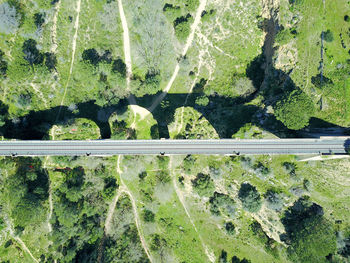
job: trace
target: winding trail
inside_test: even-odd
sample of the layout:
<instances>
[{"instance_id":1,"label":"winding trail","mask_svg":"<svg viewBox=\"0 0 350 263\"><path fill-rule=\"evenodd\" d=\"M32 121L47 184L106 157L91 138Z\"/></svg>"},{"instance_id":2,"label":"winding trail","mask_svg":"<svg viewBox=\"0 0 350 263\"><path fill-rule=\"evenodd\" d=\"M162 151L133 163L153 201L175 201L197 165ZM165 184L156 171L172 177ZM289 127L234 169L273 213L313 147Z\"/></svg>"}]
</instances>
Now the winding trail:
<instances>
[{"instance_id":1,"label":"winding trail","mask_svg":"<svg viewBox=\"0 0 350 263\"><path fill-rule=\"evenodd\" d=\"M205 8L207 1L208 0L200 0L200 4L198 8L197 9L194 21L192 25L191 26L191 31L186 41L186 43L181 54L181 57L184 57L186 54L193 41L195 34L195 32L197 28L201 21L201 15ZM173 73L168 83L163 91L148 109L149 112L153 112L154 110L165 97L170 90L179 72L180 68L180 62L178 61L176 65Z\"/></svg>"},{"instance_id":2,"label":"winding trail","mask_svg":"<svg viewBox=\"0 0 350 263\"><path fill-rule=\"evenodd\" d=\"M127 21L124 10L122 0L118 0L119 13L122 25L123 31L123 40L124 54L124 58L126 66L126 77L127 91L130 91L130 85L132 74L132 68L131 51L130 40L128 26ZM129 103L132 110L134 114L134 119L132 125L131 123L131 128L135 128L136 124L136 115L137 113L135 96L131 95L128 98Z\"/></svg>"},{"instance_id":3,"label":"winding trail","mask_svg":"<svg viewBox=\"0 0 350 263\"><path fill-rule=\"evenodd\" d=\"M178 187L177 185L175 176L172 176L173 185L176 193L179 200L182 205L185 212L192 225L200 240L202 246L204 250L206 255L208 258L210 262L214 263L215 261L215 255L211 249L204 243L203 239L194 222L186 206L185 202L184 197L181 191ZM170 174L172 170L172 160L173 156L170 156L169 165L169 167L168 167Z\"/></svg>"},{"instance_id":4,"label":"winding trail","mask_svg":"<svg viewBox=\"0 0 350 263\"><path fill-rule=\"evenodd\" d=\"M53 18L53 25L51 31L51 37L52 45L50 49L51 54L52 53L56 53L58 45L57 42L57 23L58 15L60 7L61 2L60 1L55 4L55 12Z\"/></svg>"},{"instance_id":5,"label":"winding trail","mask_svg":"<svg viewBox=\"0 0 350 263\"><path fill-rule=\"evenodd\" d=\"M122 193L126 193L129 197L131 201L132 205L135 222L138 232L141 243L144 250L147 256L151 263L153 263L154 262L151 256L150 251L144 238L141 226L141 223L138 212L137 213L137 208L135 199L132 194L123 180L122 175L123 172L120 167L121 155L118 156L117 167L117 172L119 173L120 177L120 181L121 185L120 190L120 194Z\"/></svg>"},{"instance_id":6,"label":"winding trail","mask_svg":"<svg viewBox=\"0 0 350 263\"><path fill-rule=\"evenodd\" d=\"M35 258L31 252L22 240L22 239L14 234L13 226L12 225L8 218L5 215L5 221L9 230L10 235L15 241L19 243L23 250L30 255L30 256L34 262L39 263L39 261Z\"/></svg>"},{"instance_id":7,"label":"winding trail","mask_svg":"<svg viewBox=\"0 0 350 263\"><path fill-rule=\"evenodd\" d=\"M81 7L81 0L77 0L77 4L76 11L77 15L75 21L74 27L75 31L73 38L72 45L72 53L70 66L68 78L65 85L64 92L60 105L59 111L57 116L57 120L58 119L66 96L67 90L71 77L74 63L76 50L76 45L78 34L79 26L79 22Z\"/></svg>"}]
</instances>

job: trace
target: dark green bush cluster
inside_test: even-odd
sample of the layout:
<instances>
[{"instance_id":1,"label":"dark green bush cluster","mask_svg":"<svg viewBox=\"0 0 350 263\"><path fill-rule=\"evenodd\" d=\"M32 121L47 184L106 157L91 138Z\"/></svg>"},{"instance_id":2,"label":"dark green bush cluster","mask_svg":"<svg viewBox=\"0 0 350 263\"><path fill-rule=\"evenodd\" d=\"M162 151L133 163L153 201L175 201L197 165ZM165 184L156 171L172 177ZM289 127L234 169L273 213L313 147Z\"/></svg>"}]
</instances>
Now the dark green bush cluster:
<instances>
[{"instance_id":1,"label":"dark green bush cluster","mask_svg":"<svg viewBox=\"0 0 350 263\"><path fill-rule=\"evenodd\" d=\"M235 216L236 205L233 199L229 196L222 193L214 192L214 194L209 200L210 208L210 212L215 215L218 216L221 214L223 214L231 218Z\"/></svg>"},{"instance_id":2,"label":"dark green bush cluster","mask_svg":"<svg viewBox=\"0 0 350 263\"><path fill-rule=\"evenodd\" d=\"M35 13L34 16L34 22L37 27L37 28L41 28L45 21L45 19L46 13Z\"/></svg>"},{"instance_id":3,"label":"dark green bush cluster","mask_svg":"<svg viewBox=\"0 0 350 263\"><path fill-rule=\"evenodd\" d=\"M192 185L195 191L201 196L210 196L213 192L215 188L214 182L213 181L209 175L201 173L198 173L195 179L192 180Z\"/></svg>"},{"instance_id":4,"label":"dark green bush cluster","mask_svg":"<svg viewBox=\"0 0 350 263\"><path fill-rule=\"evenodd\" d=\"M260 209L262 204L261 197L259 193L255 187L248 183L242 183L239 191L238 196L242 203L244 209L250 212L258 212Z\"/></svg>"},{"instance_id":5,"label":"dark green bush cluster","mask_svg":"<svg viewBox=\"0 0 350 263\"><path fill-rule=\"evenodd\" d=\"M7 74L8 63L4 60L4 55L5 55L3 51L1 49L0 52L0 79L3 78L5 78Z\"/></svg>"},{"instance_id":6,"label":"dark green bush cluster","mask_svg":"<svg viewBox=\"0 0 350 263\"><path fill-rule=\"evenodd\" d=\"M312 116L314 112L314 108L312 100L303 92L300 90L294 90L287 96L282 100L278 102L275 107L275 113L276 119L280 120L287 128L294 130L298 130L303 128L309 124L309 120L311 116Z\"/></svg>"},{"instance_id":7,"label":"dark green bush cluster","mask_svg":"<svg viewBox=\"0 0 350 263\"><path fill-rule=\"evenodd\" d=\"M37 43L36 41L32 39L27 39L23 44L22 50L24 54L24 58L30 65L34 70L34 65L41 65L44 63L47 68L51 71L55 69L57 62L56 55L53 53L48 52L44 53L42 53L36 48Z\"/></svg>"},{"instance_id":8,"label":"dark green bush cluster","mask_svg":"<svg viewBox=\"0 0 350 263\"><path fill-rule=\"evenodd\" d=\"M327 256L335 252L336 248L336 238L333 224L323 217L324 213L322 207L317 204L310 201L309 197L301 197L284 213L284 217L282 219L287 235L282 238L287 244L290 244L289 251L290 257L294 260L302 262L310 262L310 258L317 262L324 262Z\"/></svg>"},{"instance_id":9,"label":"dark green bush cluster","mask_svg":"<svg viewBox=\"0 0 350 263\"><path fill-rule=\"evenodd\" d=\"M182 41L186 40L190 33L190 28L193 21L193 17L189 13L185 16L177 17L173 23L175 31L175 34L178 39Z\"/></svg>"},{"instance_id":10,"label":"dark green bush cluster","mask_svg":"<svg viewBox=\"0 0 350 263\"><path fill-rule=\"evenodd\" d=\"M143 217L144 221L149 222L154 222L155 218L155 214L150 210L146 209L143 212Z\"/></svg>"}]
</instances>

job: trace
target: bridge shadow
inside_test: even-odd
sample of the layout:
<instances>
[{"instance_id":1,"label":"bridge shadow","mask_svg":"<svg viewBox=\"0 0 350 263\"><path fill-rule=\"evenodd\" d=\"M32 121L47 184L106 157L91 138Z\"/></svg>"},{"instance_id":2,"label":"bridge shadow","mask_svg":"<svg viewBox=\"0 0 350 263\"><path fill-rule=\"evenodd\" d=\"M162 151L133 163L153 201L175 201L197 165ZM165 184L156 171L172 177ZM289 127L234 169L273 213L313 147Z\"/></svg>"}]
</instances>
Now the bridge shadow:
<instances>
[{"instance_id":1,"label":"bridge shadow","mask_svg":"<svg viewBox=\"0 0 350 263\"><path fill-rule=\"evenodd\" d=\"M257 106L247 104L251 98L229 98L216 95L208 96L209 102L207 106L201 106L196 103L196 99L204 95L203 93L196 93L188 94L184 93L182 94L168 94L162 102L155 109L152 114L158 125L159 135L160 138L169 138L169 132L168 128L169 124L173 122L176 109L182 107L188 95L186 107L191 107L196 110L201 114L200 118L206 118L216 131L220 138L230 138L243 126L249 122L280 137L300 137L300 133L288 129L271 114L267 114L263 109ZM108 121L112 113L122 114L127 111L128 99L123 99L117 104L109 106L103 107L96 105L94 101L90 101L77 104L77 110L71 111L68 107L62 106L60 114L61 118L57 119L57 115L60 108L59 106L49 109L41 111L32 111L28 114L18 119L14 120L6 119L4 124L0 130L1 134L7 139L36 140L46 139L52 126L66 123L70 120L78 118L86 118L96 123L100 130L101 138L106 139L111 138L111 129ZM135 99L135 104L145 108L149 107L159 94L142 96ZM314 118L312 122L324 124L321 126L334 127L340 127Z\"/></svg>"}]
</instances>

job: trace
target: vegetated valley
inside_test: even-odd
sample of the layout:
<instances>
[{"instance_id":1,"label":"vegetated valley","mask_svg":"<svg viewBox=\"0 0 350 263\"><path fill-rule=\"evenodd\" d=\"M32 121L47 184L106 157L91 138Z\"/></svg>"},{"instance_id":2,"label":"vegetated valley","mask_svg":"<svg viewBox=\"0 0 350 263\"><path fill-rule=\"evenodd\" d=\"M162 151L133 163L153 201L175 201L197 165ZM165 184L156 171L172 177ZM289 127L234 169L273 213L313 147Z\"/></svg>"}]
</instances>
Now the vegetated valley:
<instances>
[{"instance_id":1,"label":"vegetated valley","mask_svg":"<svg viewBox=\"0 0 350 263\"><path fill-rule=\"evenodd\" d=\"M0 135L2 140L17 139L25 140L150 139L170 138L175 139L263 138L316 137L322 135L349 135L350 115L350 3L346 0L254 0L236 1L214 0L51 0L0 0ZM187 156L43 157L0 157L0 262L243 262L350 262L350 227L349 212L350 163L348 158L339 159L307 156Z\"/></svg>"}]
</instances>

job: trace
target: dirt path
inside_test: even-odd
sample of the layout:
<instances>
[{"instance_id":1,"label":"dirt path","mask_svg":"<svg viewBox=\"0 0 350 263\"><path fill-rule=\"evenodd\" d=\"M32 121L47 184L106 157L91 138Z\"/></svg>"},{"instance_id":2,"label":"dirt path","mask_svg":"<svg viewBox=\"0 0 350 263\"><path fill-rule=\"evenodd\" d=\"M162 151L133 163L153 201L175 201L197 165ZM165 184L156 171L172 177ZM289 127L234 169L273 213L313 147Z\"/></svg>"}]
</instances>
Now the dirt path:
<instances>
[{"instance_id":1,"label":"dirt path","mask_svg":"<svg viewBox=\"0 0 350 263\"><path fill-rule=\"evenodd\" d=\"M177 185L175 176L172 176L173 184L175 191L180 202L181 203L186 214L199 238L206 255L208 257L209 261L214 263L215 261L215 255L211 249L205 244L201 235L197 229L197 228L186 206L184 196L181 191L178 187ZM170 174L172 174L172 160L173 156L170 156L169 165L168 169L169 169Z\"/></svg>"},{"instance_id":2,"label":"dirt path","mask_svg":"<svg viewBox=\"0 0 350 263\"><path fill-rule=\"evenodd\" d=\"M44 96L40 89L32 82L31 84L30 82L30 85L33 89L35 92L36 93L37 93L39 97L43 102L46 108L48 107L47 101L44 97Z\"/></svg>"},{"instance_id":3,"label":"dirt path","mask_svg":"<svg viewBox=\"0 0 350 263\"><path fill-rule=\"evenodd\" d=\"M39 261L35 258L31 252L25 244L21 239L21 238L15 235L14 232L13 227L11 223L7 217L5 215L5 221L9 230L10 235L15 241L19 243L23 250L30 255L30 256L34 262L39 263Z\"/></svg>"},{"instance_id":4,"label":"dirt path","mask_svg":"<svg viewBox=\"0 0 350 263\"><path fill-rule=\"evenodd\" d=\"M123 172L120 167L121 155L118 156L117 167L117 172L119 173L120 177L121 188L124 190L120 193L126 193L129 197L131 201L132 205L135 222L138 232L141 243L144 250L147 256L151 263L153 263L153 259L152 258L148 247L143 235L141 224L138 212L137 213L137 208L135 199L132 194L123 180L122 176Z\"/></svg>"},{"instance_id":5,"label":"dirt path","mask_svg":"<svg viewBox=\"0 0 350 263\"><path fill-rule=\"evenodd\" d=\"M75 31L72 42L72 53L70 66L68 78L65 85L64 89L64 93L60 104L60 108L58 113L57 118L59 118L62 106L63 106L67 91L68 86L71 78L74 62L75 59L76 45L78 34L79 26L79 22L81 7L81 0L77 0L76 13L77 13L74 26Z\"/></svg>"},{"instance_id":6,"label":"dirt path","mask_svg":"<svg viewBox=\"0 0 350 263\"><path fill-rule=\"evenodd\" d=\"M207 1L208 0L200 0L200 4L198 8L197 9L194 21L192 25L191 26L191 31L189 36L188 37L181 53L181 57L185 56L194 39L196 29L197 29L201 21L201 15L205 8ZM173 73L168 83L163 91L148 109L149 112L153 112L154 110L165 97L170 90L179 72L180 68L180 64L181 63L177 62Z\"/></svg>"},{"instance_id":7,"label":"dirt path","mask_svg":"<svg viewBox=\"0 0 350 263\"><path fill-rule=\"evenodd\" d=\"M55 4L55 6L53 20L53 25L51 29L51 37L52 45L50 51L52 53L56 53L58 45L57 42L57 23L58 15L60 7L61 2L60 1Z\"/></svg>"}]
</instances>

